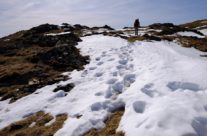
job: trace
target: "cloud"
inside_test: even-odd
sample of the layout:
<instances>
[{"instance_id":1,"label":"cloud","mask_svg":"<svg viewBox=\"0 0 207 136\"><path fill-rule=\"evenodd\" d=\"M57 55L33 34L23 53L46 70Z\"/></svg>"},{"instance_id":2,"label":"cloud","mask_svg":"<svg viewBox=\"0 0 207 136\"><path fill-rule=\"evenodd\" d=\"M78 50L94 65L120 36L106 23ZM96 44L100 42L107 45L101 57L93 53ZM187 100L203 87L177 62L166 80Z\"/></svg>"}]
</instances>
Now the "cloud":
<instances>
[{"instance_id":1,"label":"cloud","mask_svg":"<svg viewBox=\"0 0 207 136\"><path fill-rule=\"evenodd\" d=\"M196 19L207 18L205 11L207 7L207 3L203 0L199 1L189 0L155 0L101 0L38 0L0 0L0 31L1 29L0 36L4 35L23 29L27 29L34 26L44 23L52 23L59 24L63 22L66 22L74 24L78 23L87 25L91 26L108 24L114 27L121 27L128 26L132 24L135 18L140 18L141 24L145 25L156 22L170 22L179 23Z\"/></svg>"}]
</instances>

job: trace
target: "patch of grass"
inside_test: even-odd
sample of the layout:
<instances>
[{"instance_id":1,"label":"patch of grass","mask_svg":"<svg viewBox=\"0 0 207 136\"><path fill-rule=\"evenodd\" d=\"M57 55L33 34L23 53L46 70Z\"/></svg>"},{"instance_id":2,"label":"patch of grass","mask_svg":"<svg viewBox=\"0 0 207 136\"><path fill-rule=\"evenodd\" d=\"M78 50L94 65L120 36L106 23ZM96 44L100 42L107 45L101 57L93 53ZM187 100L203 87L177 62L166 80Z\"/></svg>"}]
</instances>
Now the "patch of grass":
<instances>
[{"instance_id":1,"label":"patch of grass","mask_svg":"<svg viewBox=\"0 0 207 136\"><path fill-rule=\"evenodd\" d=\"M11 34L0 39L0 43L3 42L7 42L4 40L9 39L9 42L14 41L22 37L26 31L22 30L22 31L17 32L13 34Z\"/></svg>"},{"instance_id":2,"label":"patch of grass","mask_svg":"<svg viewBox=\"0 0 207 136\"><path fill-rule=\"evenodd\" d=\"M104 128L100 130L92 129L84 136L124 136L124 133L122 132L116 132L116 128L117 129L122 116L123 116L124 111L116 111L118 112L114 112L107 120L105 124L106 124L105 128Z\"/></svg>"},{"instance_id":3,"label":"patch of grass","mask_svg":"<svg viewBox=\"0 0 207 136\"><path fill-rule=\"evenodd\" d=\"M60 74L65 71L71 71L75 69L79 70L83 68L83 65L87 64L89 57L85 57L80 54L79 50L74 45L81 41L80 38L72 34L59 36L44 36L44 34L49 33L56 33L63 32L63 29L58 29L57 26L53 25L44 24L26 31L21 31L5 37L0 39L0 101L5 100L10 98L10 102L14 102L19 99L32 93L37 89L42 87L46 85L52 84L67 79ZM34 78L37 81L35 85L30 85ZM67 44L67 46L61 46Z\"/></svg>"},{"instance_id":4,"label":"patch of grass","mask_svg":"<svg viewBox=\"0 0 207 136\"><path fill-rule=\"evenodd\" d=\"M193 47L201 51L206 52L207 52L207 38L202 38L202 39L194 37L180 37L178 38L177 39L179 43L180 41L180 45L181 43L183 47Z\"/></svg>"},{"instance_id":5,"label":"patch of grass","mask_svg":"<svg viewBox=\"0 0 207 136\"><path fill-rule=\"evenodd\" d=\"M47 114L41 111L35 114L28 117L20 121L13 123L10 125L0 130L0 135L3 136L51 136L55 133L61 128L62 128L64 122L67 118L67 114L63 114L56 116L56 118L55 122L50 125L45 126L45 124L52 120L54 118L49 114ZM32 126L29 126L33 123L36 123Z\"/></svg>"},{"instance_id":6,"label":"patch of grass","mask_svg":"<svg viewBox=\"0 0 207 136\"><path fill-rule=\"evenodd\" d=\"M206 26L207 28L207 19L203 20L200 20L188 23L180 25L182 27L184 27L194 29L194 28Z\"/></svg>"},{"instance_id":7,"label":"patch of grass","mask_svg":"<svg viewBox=\"0 0 207 136\"><path fill-rule=\"evenodd\" d=\"M141 36L131 36L133 37L129 37L128 40L127 38L128 42L132 43L137 41L141 41L145 40L145 38Z\"/></svg>"}]
</instances>

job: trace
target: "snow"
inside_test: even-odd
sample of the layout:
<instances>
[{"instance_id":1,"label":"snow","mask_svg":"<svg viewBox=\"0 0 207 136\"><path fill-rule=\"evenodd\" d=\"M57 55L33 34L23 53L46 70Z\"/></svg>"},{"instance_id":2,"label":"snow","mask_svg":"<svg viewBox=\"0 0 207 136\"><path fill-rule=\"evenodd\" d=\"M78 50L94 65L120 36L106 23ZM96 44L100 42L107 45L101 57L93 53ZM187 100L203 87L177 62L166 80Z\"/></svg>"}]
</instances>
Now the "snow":
<instances>
[{"instance_id":1,"label":"snow","mask_svg":"<svg viewBox=\"0 0 207 136\"><path fill-rule=\"evenodd\" d=\"M36 122L32 122L29 126L31 128L35 126L36 124Z\"/></svg>"},{"instance_id":2,"label":"snow","mask_svg":"<svg viewBox=\"0 0 207 136\"><path fill-rule=\"evenodd\" d=\"M163 30L155 29L151 29L147 27L141 27L140 29L139 27L138 34L140 36L142 36L146 34L151 35L152 32L160 32ZM120 34L123 36L135 36L135 29L133 28L129 28L125 29L120 29L117 31L121 31L125 34Z\"/></svg>"},{"instance_id":3,"label":"snow","mask_svg":"<svg viewBox=\"0 0 207 136\"><path fill-rule=\"evenodd\" d=\"M187 32L178 32L177 34L181 36L191 36L200 38L204 38L206 36L202 36L197 34L193 32L189 32L185 31Z\"/></svg>"},{"instance_id":4,"label":"snow","mask_svg":"<svg viewBox=\"0 0 207 136\"><path fill-rule=\"evenodd\" d=\"M3 41L7 41L5 42L10 41L10 39L6 39Z\"/></svg>"},{"instance_id":5,"label":"snow","mask_svg":"<svg viewBox=\"0 0 207 136\"><path fill-rule=\"evenodd\" d=\"M202 30L198 30L206 36L207 36L207 29L200 29Z\"/></svg>"},{"instance_id":6,"label":"snow","mask_svg":"<svg viewBox=\"0 0 207 136\"><path fill-rule=\"evenodd\" d=\"M159 42L141 42L129 43L124 39L99 35L84 37L77 47L80 48L81 54L90 56L90 63L81 71L65 72L64 75L69 75L71 79L41 88L34 93L18 100L14 103L8 104L8 100L0 102L0 129L15 121L21 120L22 118L41 110L51 114L55 116L62 113L67 113L69 117L65 122L63 127L54 136L79 136L83 135L92 128L100 129L104 127L104 120L114 111L121 108L126 108L117 131L123 131L126 136L134 136L138 135L149 136L182 136L193 135L206 136L207 132L207 78L207 59L200 57L201 52L191 48L184 48L177 44L172 42L163 41ZM59 85L65 85L73 82L75 86L71 91L67 93L62 90L55 92L52 91Z\"/></svg>"},{"instance_id":7,"label":"snow","mask_svg":"<svg viewBox=\"0 0 207 136\"><path fill-rule=\"evenodd\" d=\"M72 32L63 32L59 33L54 33L44 34L47 36L54 36L61 35L70 34Z\"/></svg>"},{"instance_id":8,"label":"snow","mask_svg":"<svg viewBox=\"0 0 207 136\"><path fill-rule=\"evenodd\" d=\"M200 23L204 23L203 24L207 23L207 21L203 21Z\"/></svg>"}]
</instances>

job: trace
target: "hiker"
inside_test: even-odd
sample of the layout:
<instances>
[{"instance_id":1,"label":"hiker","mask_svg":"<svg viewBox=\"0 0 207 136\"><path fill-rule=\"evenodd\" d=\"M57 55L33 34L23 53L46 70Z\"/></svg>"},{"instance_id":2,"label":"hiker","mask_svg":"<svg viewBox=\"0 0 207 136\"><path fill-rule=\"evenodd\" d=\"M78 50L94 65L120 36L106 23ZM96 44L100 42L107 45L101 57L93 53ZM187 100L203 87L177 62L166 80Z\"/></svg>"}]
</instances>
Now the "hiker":
<instances>
[{"instance_id":1,"label":"hiker","mask_svg":"<svg viewBox=\"0 0 207 136\"><path fill-rule=\"evenodd\" d=\"M138 30L140 26L140 24L139 19L136 19L134 23L135 33L136 36L138 36Z\"/></svg>"}]
</instances>

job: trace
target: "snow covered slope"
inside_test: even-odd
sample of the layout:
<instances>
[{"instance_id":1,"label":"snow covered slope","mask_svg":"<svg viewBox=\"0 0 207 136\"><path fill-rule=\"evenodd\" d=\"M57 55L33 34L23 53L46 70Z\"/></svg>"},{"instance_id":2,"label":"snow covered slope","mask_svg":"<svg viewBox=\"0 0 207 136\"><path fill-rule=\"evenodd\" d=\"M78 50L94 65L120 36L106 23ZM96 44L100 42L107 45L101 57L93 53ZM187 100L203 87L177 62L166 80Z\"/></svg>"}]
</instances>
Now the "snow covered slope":
<instances>
[{"instance_id":1,"label":"snow covered slope","mask_svg":"<svg viewBox=\"0 0 207 136\"><path fill-rule=\"evenodd\" d=\"M110 113L122 107L126 108L117 131L122 131L127 136L207 136L207 93L207 59L199 57L202 53L192 48L183 48L175 43L162 41L160 42L141 42L129 43L125 40L118 38L99 35L97 36L91 36L82 38L83 42L79 43L78 47L83 55L89 55L91 59L90 63L86 65L84 70L80 71L74 71L70 73L63 73L69 75L71 79L53 85L47 86L38 90L34 93L10 104L6 101L0 102L0 129L15 121L21 120L25 116L30 114L42 110L53 115L57 115L63 113L68 113L69 117L62 128L54 135L59 136L80 136L84 134L92 128L104 128L104 121ZM63 91L53 92L54 88L59 85L65 85L69 83L74 83L75 87L67 94Z\"/></svg>"}]
</instances>

